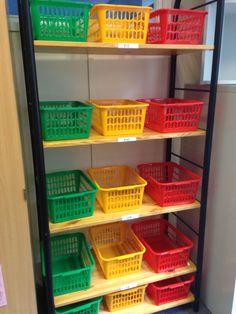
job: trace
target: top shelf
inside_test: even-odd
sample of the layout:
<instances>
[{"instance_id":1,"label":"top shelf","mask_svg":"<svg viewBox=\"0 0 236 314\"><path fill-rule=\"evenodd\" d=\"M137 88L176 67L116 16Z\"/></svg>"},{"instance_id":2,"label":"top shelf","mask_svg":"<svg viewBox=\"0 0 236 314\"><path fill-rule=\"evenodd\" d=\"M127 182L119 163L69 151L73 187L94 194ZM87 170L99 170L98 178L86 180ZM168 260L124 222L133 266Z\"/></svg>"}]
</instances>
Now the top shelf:
<instances>
[{"instance_id":1,"label":"top shelf","mask_svg":"<svg viewBox=\"0 0 236 314\"><path fill-rule=\"evenodd\" d=\"M210 50L214 50L214 45L184 45L162 44L126 44L108 43L86 42L75 42L53 41L45 41L37 40L34 41L35 51L38 53L77 53L107 55L177 55L196 52L200 52Z\"/></svg>"}]
</instances>

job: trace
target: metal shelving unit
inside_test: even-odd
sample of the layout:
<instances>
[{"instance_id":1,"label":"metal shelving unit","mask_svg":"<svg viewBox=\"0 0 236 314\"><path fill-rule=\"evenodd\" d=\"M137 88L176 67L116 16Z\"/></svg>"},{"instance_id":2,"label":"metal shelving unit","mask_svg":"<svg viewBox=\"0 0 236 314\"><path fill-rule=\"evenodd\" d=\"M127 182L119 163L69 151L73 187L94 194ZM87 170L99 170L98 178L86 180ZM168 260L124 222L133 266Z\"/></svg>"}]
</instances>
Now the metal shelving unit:
<instances>
[{"instance_id":1,"label":"metal shelving unit","mask_svg":"<svg viewBox=\"0 0 236 314\"><path fill-rule=\"evenodd\" d=\"M175 86L177 58L179 54L213 50L213 63L209 96L209 105L206 130L172 134L161 134L147 130L135 140L146 140L161 139L167 141L166 157L167 161L175 157L196 165L193 161L185 159L183 156L177 155L172 151L172 139L177 138L195 136L205 136L204 162L202 167L203 171L203 177L201 195L201 200L189 205L160 208L146 196L142 209L133 212L135 218L152 216L193 209L200 210L200 216L198 234L197 261L197 269L191 261L185 268L177 270L171 273L156 274L144 263L141 273L125 277L123 283L127 285L135 281L139 285L196 271L196 281L194 289L194 297L191 293L187 299L165 305L159 307L155 306L146 298L144 304L133 309L134 312L146 314L156 312L187 303L193 303L194 310L198 312L200 297L204 247L208 186L215 110L220 54L224 9L224 1L220 0L209 1L192 9L198 9L213 3L217 3L217 10L214 46L208 45L199 45L195 46L183 45L140 45L138 49L130 49L126 47L121 49L114 44L86 43L70 43L43 41L33 41L31 23L30 6L28 0L18 0L22 48L30 125L34 167L40 238L45 257L45 266L46 276L44 282L44 288L47 306L47 314L53 314L55 308L119 290L121 284L119 280L106 281L99 274L99 270L95 270L91 289L53 298L50 240L50 234L74 230L108 222L122 220L123 215L127 215L131 212L108 215L103 214L100 208L96 207L94 216L74 223L65 223L54 225L48 222L48 214L45 173L44 150L53 147L63 147L95 144L117 142L117 138L107 139L93 132L88 140L63 141L51 142L43 142L42 138L39 109L38 87L35 60L35 51L54 53L58 52L107 54L166 55L171 55L171 67L169 97L175 97L175 91L180 89ZM181 0L175 0L175 8L180 8ZM122 310L116 314L127 314L130 310ZM108 312L104 310L100 311L104 314ZM178 215L174 215L179 219Z\"/></svg>"}]
</instances>

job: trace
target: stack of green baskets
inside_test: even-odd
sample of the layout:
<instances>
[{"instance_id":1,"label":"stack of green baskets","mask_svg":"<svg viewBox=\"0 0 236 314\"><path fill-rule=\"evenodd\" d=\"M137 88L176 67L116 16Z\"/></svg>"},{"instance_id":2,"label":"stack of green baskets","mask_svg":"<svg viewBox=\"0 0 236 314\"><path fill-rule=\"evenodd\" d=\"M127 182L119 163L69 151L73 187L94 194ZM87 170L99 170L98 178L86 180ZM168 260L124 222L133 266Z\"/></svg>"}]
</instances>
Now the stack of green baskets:
<instances>
[{"instance_id":1,"label":"stack of green baskets","mask_svg":"<svg viewBox=\"0 0 236 314\"><path fill-rule=\"evenodd\" d=\"M102 297L94 299L87 301L81 302L77 304L67 306L57 309L56 308L55 314L98 314L101 301L102 301Z\"/></svg>"},{"instance_id":2,"label":"stack of green baskets","mask_svg":"<svg viewBox=\"0 0 236 314\"><path fill-rule=\"evenodd\" d=\"M97 190L96 186L82 171L78 170L70 170L72 171L54 172L56 173L47 174L46 178L48 201L49 216L52 223L57 223L85 217L92 216L94 212L96 194Z\"/></svg>"},{"instance_id":3,"label":"stack of green baskets","mask_svg":"<svg viewBox=\"0 0 236 314\"><path fill-rule=\"evenodd\" d=\"M33 29L34 39L39 40L64 41L70 41L85 42L87 41L88 27L89 12L92 5L88 3L79 3L74 1L52 0L31 0L31 9Z\"/></svg>"},{"instance_id":4,"label":"stack of green baskets","mask_svg":"<svg viewBox=\"0 0 236 314\"><path fill-rule=\"evenodd\" d=\"M72 234L54 236L51 237L51 246L52 266L52 270L53 290L54 296L62 295L73 292L83 290L90 288L92 273L92 271L95 266L95 262L87 243L84 234L80 233ZM42 271L44 277L45 275L44 258L44 254L42 254Z\"/></svg>"},{"instance_id":5,"label":"stack of green baskets","mask_svg":"<svg viewBox=\"0 0 236 314\"><path fill-rule=\"evenodd\" d=\"M88 138L90 134L92 114L93 107L89 105L80 102L74 101L49 101L47 102L40 102L40 113L41 117L42 133L43 139L48 141L55 140L60 140L79 139Z\"/></svg>"}]
</instances>

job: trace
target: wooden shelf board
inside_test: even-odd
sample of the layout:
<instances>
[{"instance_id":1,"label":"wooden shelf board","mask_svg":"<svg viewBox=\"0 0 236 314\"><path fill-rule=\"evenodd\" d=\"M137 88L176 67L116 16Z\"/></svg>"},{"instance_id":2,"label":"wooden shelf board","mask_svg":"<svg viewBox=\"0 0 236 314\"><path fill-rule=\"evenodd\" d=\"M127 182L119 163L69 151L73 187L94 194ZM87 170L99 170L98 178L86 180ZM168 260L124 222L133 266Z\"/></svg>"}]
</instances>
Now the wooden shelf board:
<instances>
[{"instance_id":1,"label":"wooden shelf board","mask_svg":"<svg viewBox=\"0 0 236 314\"><path fill-rule=\"evenodd\" d=\"M187 298L180 300L161 305L158 306L154 304L152 300L151 300L146 296L143 304L120 310L115 312L117 314L128 314L132 313L139 314L149 314L158 312L186 304L191 303L194 301L194 295L190 292ZM104 309L104 306L101 306L101 311L100 309L99 314L107 314L111 313L108 310Z\"/></svg>"},{"instance_id":2,"label":"wooden shelf board","mask_svg":"<svg viewBox=\"0 0 236 314\"><path fill-rule=\"evenodd\" d=\"M171 272L159 273L154 273L144 260L141 267L142 268L140 273L130 275L119 278L107 280L104 277L98 263L93 272L91 285L91 289L76 292L65 295L60 296L56 296L54 299L55 307L59 307L71 304L85 300L105 295L111 293L119 291L128 285L136 286L147 284L165 279L174 277L190 273L194 273L196 271L196 267L190 260L187 266L176 270Z\"/></svg>"},{"instance_id":3,"label":"wooden shelf board","mask_svg":"<svg viewBox=\"0 0 236 314\"><path fill-rule=\"evenodd\" d=\"M190 132L167 133L159 133L145 128L143 134L139 135L125 136L103 136L98 133L92 128L90 136L88 139L73 140L51 141L44 141L43 144L44 148L50 148L69 147L82 145L101 144L112 143L116 143L122 141L126 141L123 139L127 138L129 142L136 141L154 140L159 139L180 138L184 137L203 136L207 133L204 130L200 129Z\"/></svg>"},{"instance_id":4,"label":"wooden shelf board","mask_svg":"<svg viewBox=\"0 0 236 314\"><path fill-rule=\"evenodd\" d=\"M215 49L213 45L188 45L158 44L153 44L125 45L114 43L108 43L86 42L72 42L54 41L50 41L34 40L35 52L48 53L77 53L94 54L98 54L131 55L169 55L182 54L194 52L198 52Z\"/></svg>"},{"instance_id":5,"label":"wooden shelf board","mask_svg":"<svg viewBox=\"0 0 236 314\"><path fill-rule=\"evenodd\" d=\"M49 225L51 234L60 233L62 232L73 231L80 229L102 224L115 222L124 220L135 219L143 217L148 217L168 213L200 208L200 203L197 201L191 204L171 206L167 207L161 207L154 202L149 196L145 194L143 200L143 204L141 208L132 210L119 212L115 213L104 213L98 203L96 203L94 214L93 216L71 221L67 222L58 223L54 224L50 222Z\"/></svg>"}]
</instances>

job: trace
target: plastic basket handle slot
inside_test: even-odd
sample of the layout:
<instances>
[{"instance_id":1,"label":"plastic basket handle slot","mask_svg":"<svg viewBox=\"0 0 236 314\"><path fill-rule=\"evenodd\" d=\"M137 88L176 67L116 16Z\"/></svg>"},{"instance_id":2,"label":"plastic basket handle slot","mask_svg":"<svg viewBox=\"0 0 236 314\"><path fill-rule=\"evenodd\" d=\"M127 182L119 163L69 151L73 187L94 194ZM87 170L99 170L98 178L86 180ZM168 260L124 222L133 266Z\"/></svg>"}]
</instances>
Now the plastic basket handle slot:
<instances>
[{"instance_id":1,"label":"plastic basket handle slot","mask_svg":"<svg viewBox=\"0 0 236 314\"><path fill-rule=\"evenodd\" d=\"M122 187L108 188L103 188L99 187L99 190L106 191L114 191L118 190L116 191L130 190L135 188L139 188L144 187L147 185L147 181L146 183L143 179L142 181L144 181L133 185L131 185Z\"/></svg>"},{"instance_id":2,"label":"plastic basket handle slot","mask_svg":"<svg viewBox=\"0 0 236 314\"><path fill-rule=\"evenodd\" d=\"M167 287L162 287L165 288L173 289L177 288L182 287L188 284L191 284L194 280L194 275L191 275L189 279L187 280L182 281L184 282L177 282L179 283L172 284Z\"/></svg>"},{"instance_id":3,"label":"plastic basket handle slot","mask_svg":"<svg viewBox=\"0 0 236 314\"><path fill-rule=\"evenodd\" d=\"M185 286L185 283L181 282L179 283L178 283L171 285L165 288L172 289L173 289Z\"/></svg>"},{"instance_id":4,"label":"plastic basket handle slot","mask_svg":"<svg viewBox=\"0 0 236 314\"><path fill-rule=\"evenodd\" d=\"M124 256L119 256L114 259L116 260L120 260L118 261L123 260L129 258L131 258L135 256L135 255L139 255L141 253L139 252L137 253L133 253L127 254Z\"/></svg>"},{"instance_id":5,"label":"plastic basket handle slot","mask_svg":"<svg viewBox=\"0 0 236 314\"><path fill-rule=\"evenodd\" d=\"M178 249L174 249L172 250L167 252L159 253L158 255L162 256L167 255L172 255L184 253L186 250L186 248L182 249L180 248L176 248Z\"/></svg>"}]
</instances>

